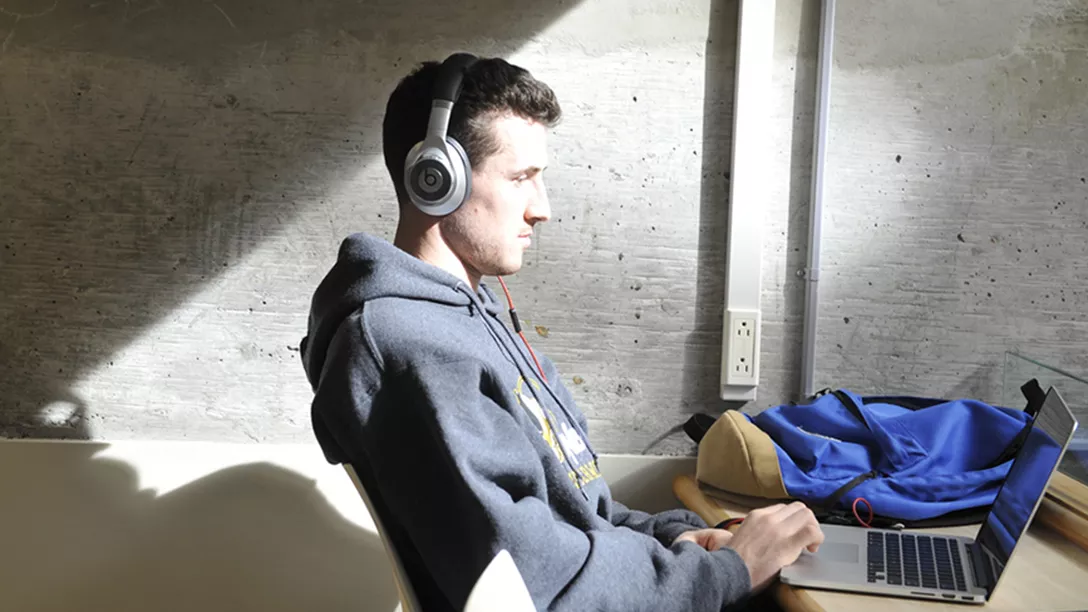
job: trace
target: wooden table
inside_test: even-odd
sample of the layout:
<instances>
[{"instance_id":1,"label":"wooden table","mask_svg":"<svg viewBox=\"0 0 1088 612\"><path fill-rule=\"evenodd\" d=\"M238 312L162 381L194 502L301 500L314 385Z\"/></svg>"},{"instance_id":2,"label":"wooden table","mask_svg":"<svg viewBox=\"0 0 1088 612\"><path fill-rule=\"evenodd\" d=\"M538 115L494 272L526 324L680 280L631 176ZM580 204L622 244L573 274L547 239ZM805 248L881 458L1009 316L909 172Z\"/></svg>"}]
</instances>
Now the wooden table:
<instances>
[{"instance_id":1,"label":"wooden table","mask_svg":"<svg viewBox=\"0 0 1088 612\"><path fill-rule=\"evenodd\" d=\"M1081 548L1077 541L1088 543L1088 531L1078 517L1064 513L1059 504L1049 497L1010 560L994 595L982 609L1015 612L1088 610L1088 550ZM876 596L794 587L776 582L772 587L776 601L787 611L819 612L825 610L834 612L856 610L888 612L923 609L968 612L978 604L953 604L884 596ZM685 506L700 515L707 523L714 525L725 519L745 515L749 509L707 494L692 475L680 475L673 482L674 493ZM979 525L921 530L938 534L975 536Z\"/></svg>"}]
</instances>

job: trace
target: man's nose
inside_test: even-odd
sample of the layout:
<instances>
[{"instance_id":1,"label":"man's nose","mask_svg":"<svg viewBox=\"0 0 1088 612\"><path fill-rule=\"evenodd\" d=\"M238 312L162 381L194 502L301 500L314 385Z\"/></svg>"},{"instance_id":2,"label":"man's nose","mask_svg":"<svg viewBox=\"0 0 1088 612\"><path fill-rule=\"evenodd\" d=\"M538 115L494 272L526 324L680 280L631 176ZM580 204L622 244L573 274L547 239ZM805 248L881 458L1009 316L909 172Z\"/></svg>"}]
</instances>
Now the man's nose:
<instances>
[{"instance_id":1,"label":"man's nose","mask_svg":"<svg viewBox=\"0 0 1088 612\"><path fill-rule=\"evenodd\" d=\"M550 204L548 198L543 182L541 182L537 191L526 210L526 221L531 223L544 222L550 220L551 216Z\"/></svg>"}]
</instances>

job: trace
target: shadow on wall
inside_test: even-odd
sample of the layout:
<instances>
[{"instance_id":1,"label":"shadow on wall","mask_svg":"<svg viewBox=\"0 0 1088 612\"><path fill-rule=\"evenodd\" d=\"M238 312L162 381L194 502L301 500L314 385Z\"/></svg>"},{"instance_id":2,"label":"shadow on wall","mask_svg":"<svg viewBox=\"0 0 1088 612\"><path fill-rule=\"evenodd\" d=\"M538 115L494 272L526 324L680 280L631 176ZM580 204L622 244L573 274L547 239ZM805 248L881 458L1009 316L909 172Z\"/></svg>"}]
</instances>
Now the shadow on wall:
<instances>
[{"instance_id":1,"label":"shadow on wall","mask_svg":"<svg viewBox=\"0 0 1088 612\"><path fill-rule=\"evenodd\" d=\"M735 0L712 0L705 59L705 80L702 157L702 183L700 193L695 330L686 342L683 389L686 396L684 405L725 408L731 403L706 401L720 396L722 325L724 311L728 216L729 211L737 32L739 2Z\"/></svg>"},{"instance_id":2,"label":"shadow on wall","mask_svg":"<svg viewBox=\"0 0 1088 612\"><path fill-rule=\"evenodd\" d=\"M200 3L168 3L158 0L87 2L60 0L54 3L8 2L0 13L0 62L6 75L0 86L0 283L0 436L87 438L86 408L73 385L93 367L110 367L110 357L269 238L282 232L300 212L299 201L326 204L328 186L350 179L366 162L380 163L380 126L386 98L396 83L416 63L462 49L486 55L507 55L580 2L485 0L447 14L420 0L373 0L364 2L220 0ZM47 427L40 422L41 410L58 401L70 407L71 416Z\"/></svg>"},{"instance_id":3,"label":"shadow on wall","mask_svg":"<svg viewBox=\"0 0 1088 612\"><path fill-rule=\"evenodd\" d=\"M72 610L233 612L240 610L283 612L305 610L393 612L399 602L379 536L344 518L305 475L269 463L249 463L223 469L156 497L155 491L139 488L139 476L126 461L94 457L110 447L104 444L8 442L0 447L4 491L19 491L0 504L0 524L6 525L3 549L10 554L0 555L0 608L43 612Z\"/></svg>"}]
</instances>

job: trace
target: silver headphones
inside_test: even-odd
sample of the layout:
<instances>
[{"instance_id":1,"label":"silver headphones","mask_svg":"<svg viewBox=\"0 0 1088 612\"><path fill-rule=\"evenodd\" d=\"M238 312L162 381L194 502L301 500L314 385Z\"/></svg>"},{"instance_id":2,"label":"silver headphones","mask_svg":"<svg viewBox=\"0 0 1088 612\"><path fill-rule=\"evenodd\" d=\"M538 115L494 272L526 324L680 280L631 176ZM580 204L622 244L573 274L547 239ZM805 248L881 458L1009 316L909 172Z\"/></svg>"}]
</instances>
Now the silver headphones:
<instances>
[{"instance_id":1,"label":"silver headphones","mask_svg":"<svg viewBox=\"0 0 1088 612\"><path fill-rule=\"evenodd\" d=\"M454 53L441 64L435 87L425 139L413 146L406 157L404 171L405 187L411 201L420 211L433 216L443 216L453 212L467 200L471 192L471 166L466 153L460 143L447 135L452 109L461 92L464 73L478 58L468 53Z\"/></svg>"}]
</instances>

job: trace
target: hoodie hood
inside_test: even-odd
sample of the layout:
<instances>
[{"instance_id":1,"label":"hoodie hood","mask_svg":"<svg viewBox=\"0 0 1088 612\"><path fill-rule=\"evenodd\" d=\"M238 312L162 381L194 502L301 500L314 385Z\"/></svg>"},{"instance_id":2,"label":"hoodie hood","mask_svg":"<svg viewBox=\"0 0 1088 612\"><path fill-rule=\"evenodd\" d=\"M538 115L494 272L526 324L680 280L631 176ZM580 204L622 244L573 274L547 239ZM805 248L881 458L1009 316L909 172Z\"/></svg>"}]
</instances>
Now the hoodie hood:
<instances>
[{"instance_id":1,"label":"hoodie hood","mask_svg":"<svg viewBox=\"0 0 1088 612\"><path fill-rule=\"evenodd\" d=\"M395 297L427 301L454 307L468 308L473 302L471 288L464 281L441 269L412 256L384 239L363 233L357 233L346 238L340 246L336 262L318 286L311 302L307 334L300 342L300 353L309 382L315 389L323 368L328 347L342 322L368 301L386 297ZM476 295L482 307L492 315L502 309L493 293L481 282L480 291Z\"/></svg>"}]
</instances>

